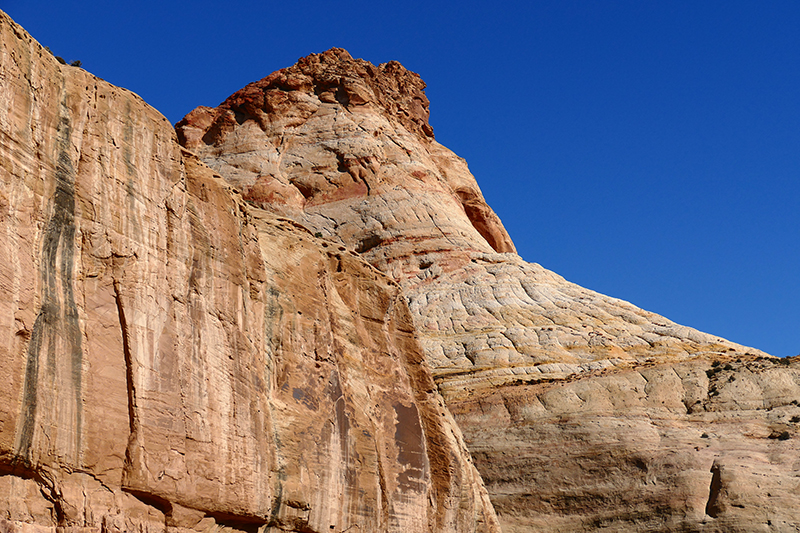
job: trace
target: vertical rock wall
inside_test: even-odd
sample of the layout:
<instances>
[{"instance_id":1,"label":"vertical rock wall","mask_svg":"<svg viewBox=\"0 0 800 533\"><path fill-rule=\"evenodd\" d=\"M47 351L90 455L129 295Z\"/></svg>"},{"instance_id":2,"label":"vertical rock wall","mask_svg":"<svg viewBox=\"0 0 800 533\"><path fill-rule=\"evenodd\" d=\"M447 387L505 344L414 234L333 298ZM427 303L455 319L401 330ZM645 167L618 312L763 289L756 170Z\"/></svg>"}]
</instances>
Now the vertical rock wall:
<instances>
[{"instance_id":1,"label":"vertical rock wall","mask_svg":"<svg viewBox=\"0 0 800 533\"><path fill-rule=\"evenodd\" d=\"M134 94L112 86L78 68L61 65L6 15L0 13L0 380L0 527L4 531L338 531L497 531L496 521L485 491L422 358L406 305L396 284L349 252L330 248L294 223L248 208L226 183L177 143L171 124Z\"/></svg>"}]
</instances>

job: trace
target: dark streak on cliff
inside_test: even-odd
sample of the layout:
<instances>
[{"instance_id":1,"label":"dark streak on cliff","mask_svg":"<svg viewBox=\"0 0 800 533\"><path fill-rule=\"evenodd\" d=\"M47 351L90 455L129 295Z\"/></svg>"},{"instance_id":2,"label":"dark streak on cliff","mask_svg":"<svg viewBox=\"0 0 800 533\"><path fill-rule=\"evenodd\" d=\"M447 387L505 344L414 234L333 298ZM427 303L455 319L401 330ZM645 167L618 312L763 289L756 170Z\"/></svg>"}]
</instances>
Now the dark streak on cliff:
<instances>
[{"instance_id":1,"label":"dark streak on cliff","mask_svg":"<svg viewBox=\"0 0 800 533\"><path fill-rule=\"evenodd\" d=\"M45 227L41 255L42 304L34 324L28 349L24 386L22 415L23 423L17 437L16 453L26 461L30 460L38 411L40 406L40 361L43 346L46 342L46 364L47 394L64 392L59 389L58 377L66 366L70 382L70 390L66 393L67 399L73 399L75 411L71 419L75 424L71 432L75 440L75 460L79 457L81 446L82 422L82 337L73 287L74 278L75 198L75 171L69 154L71 130L65 92L60 107L60 118L57 130L56 151L55 189L51 202L51 216ZM67 361L60 360L57 342L60 336L64 339ZM66 403L57 399L53 404L54 409L67 409Z\"/></svg>"}]
</instances>

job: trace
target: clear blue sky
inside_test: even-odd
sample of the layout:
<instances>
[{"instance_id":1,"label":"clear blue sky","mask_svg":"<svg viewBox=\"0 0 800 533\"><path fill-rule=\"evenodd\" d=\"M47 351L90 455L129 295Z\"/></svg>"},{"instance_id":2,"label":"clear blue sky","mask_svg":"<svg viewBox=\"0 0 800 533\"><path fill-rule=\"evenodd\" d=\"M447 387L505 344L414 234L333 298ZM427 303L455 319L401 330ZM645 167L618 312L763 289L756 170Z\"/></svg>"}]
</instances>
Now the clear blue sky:
<instances>
[{"instance_id":1,"label":"clear blue sky","mask_svg":"<svg viewBox=\"0 0 800 533\"><path fill-rule=\"evenodd\" d=\"M523 256L587 287L623 299L687 325L782 356L800 354L800 62L800 1L665 1L431 2L263 1L133 2L3 0L0 6L44 45L68 60L80 59L86 69L113 83L135 91L174 122L198 105L216 105L237 89L309 54L338 45L375 64L396 59L426 80L437 140L467 159L488 200L501 217Z\"/></svg>"}]
</instances>

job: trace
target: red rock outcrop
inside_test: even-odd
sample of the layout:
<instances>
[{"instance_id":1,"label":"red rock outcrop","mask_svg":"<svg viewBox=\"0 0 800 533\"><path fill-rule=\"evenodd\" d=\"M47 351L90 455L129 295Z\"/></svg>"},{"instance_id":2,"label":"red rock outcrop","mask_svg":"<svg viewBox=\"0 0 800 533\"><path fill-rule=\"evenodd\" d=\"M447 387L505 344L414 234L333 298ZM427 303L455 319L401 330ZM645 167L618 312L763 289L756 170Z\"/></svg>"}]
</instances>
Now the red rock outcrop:
<instances>
[{"instance_id":1,"label":"red rock outcrop","mask_svg":"<svg viewBox=\"0 0 800 533\"><path fill-rule=\"evenodd\" d=\"M349 250L319 239L295 223L250 206L196 156L180 147L171 124L134 94L112 86L78 68L61 65L6 15L0 13L0 344L0 530L4 532L223 531L297 532L382 531L497 531L496 517L458 430L434 384L399 286ZM425 108L398 99L396 108L410 128ZM344 94L355 106L359 94Z\"/></svg>"},{"instance_id":2,"label":"red rock outcrop","mask_svg":"<svg viewBox=\"0 0 800 533\"><path fill-rule=\"evenodd\" d=\"M242 89L217 108L198 107L173 130L166 119L133 94L59 62L0 12L0 406L0 532L226 531L499 531L519 531L796 531L800 525L795 499L800 482L797 436L800 419L800 363L767 356L583 288L521 258L462 159L434 141L422 79L395 62L374 66L339 49L315 54Z\"/></svg>"},{"instance_id":3,"label":"red rock outcrop","mask_svg":"<svg viewBox=\"0 0 800 533\"><path fill-rule=\"evenodd\" d=\"M797 362L782 363L760 352L684 326L624 302L583 288L517 256L510 238L485 202L464 161L436 142L426 125L427 105L419 78L394 62L376 67L335 49L308 57L236 93L217 108L197 108L176 126L181 142L240 191L247 202L293 220L330 242L351 249L400 283L437 384L460 425L498 511L504 531L722 531L791 530L800 526L800 516L789 503L798 485L797 446Z\"/></svg>"},{"instance_id":4,"label":"red rock outcrop","mask_svg":"<svg viewBox=\"0 0 800 533\"><path fill-rule=\"evenodd\" d=\"M464 160L434 141L428 121L428 103L420 77L394 62L378 66L351 57L345 50L333 49L321 54L314 54L235 93L216 109L199 107L177 124L179 139L237 188L248 202L293 219L326 237L356 250L376 266L400 279L418 271L422 252L446 252L453 269L469 262L469 252L515 252L514 245L497 217L485 201Z\"/></svg>"}]
</instances>

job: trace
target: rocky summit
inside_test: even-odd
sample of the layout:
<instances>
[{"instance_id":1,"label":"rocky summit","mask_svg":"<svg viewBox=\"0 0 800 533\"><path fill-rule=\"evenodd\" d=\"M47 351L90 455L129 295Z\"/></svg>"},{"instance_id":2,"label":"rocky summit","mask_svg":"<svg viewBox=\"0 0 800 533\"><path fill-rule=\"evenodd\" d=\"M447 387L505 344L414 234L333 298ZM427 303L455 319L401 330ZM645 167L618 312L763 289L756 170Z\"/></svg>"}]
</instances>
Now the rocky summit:
<instances>
[{"instance_id":1,"label":"rocky summit","mask_svg":"<svg viewBox=\"0 0 800 533\"><path fill-rule=\"evenodd\" d=\"M800 362L772 356L681 325L617 299L585 289L517 256L512 239L485 200L465 161L435 141L422 79L395 61L375 66L338 48L309 56L240 90L215 108L198 107L174 127L141 99L76 67L61 65L17 24L0 14L0 336L0 532L248 532L796 531L800 529L798 439L800 420Z\"/></svg>"}]
</instances>

